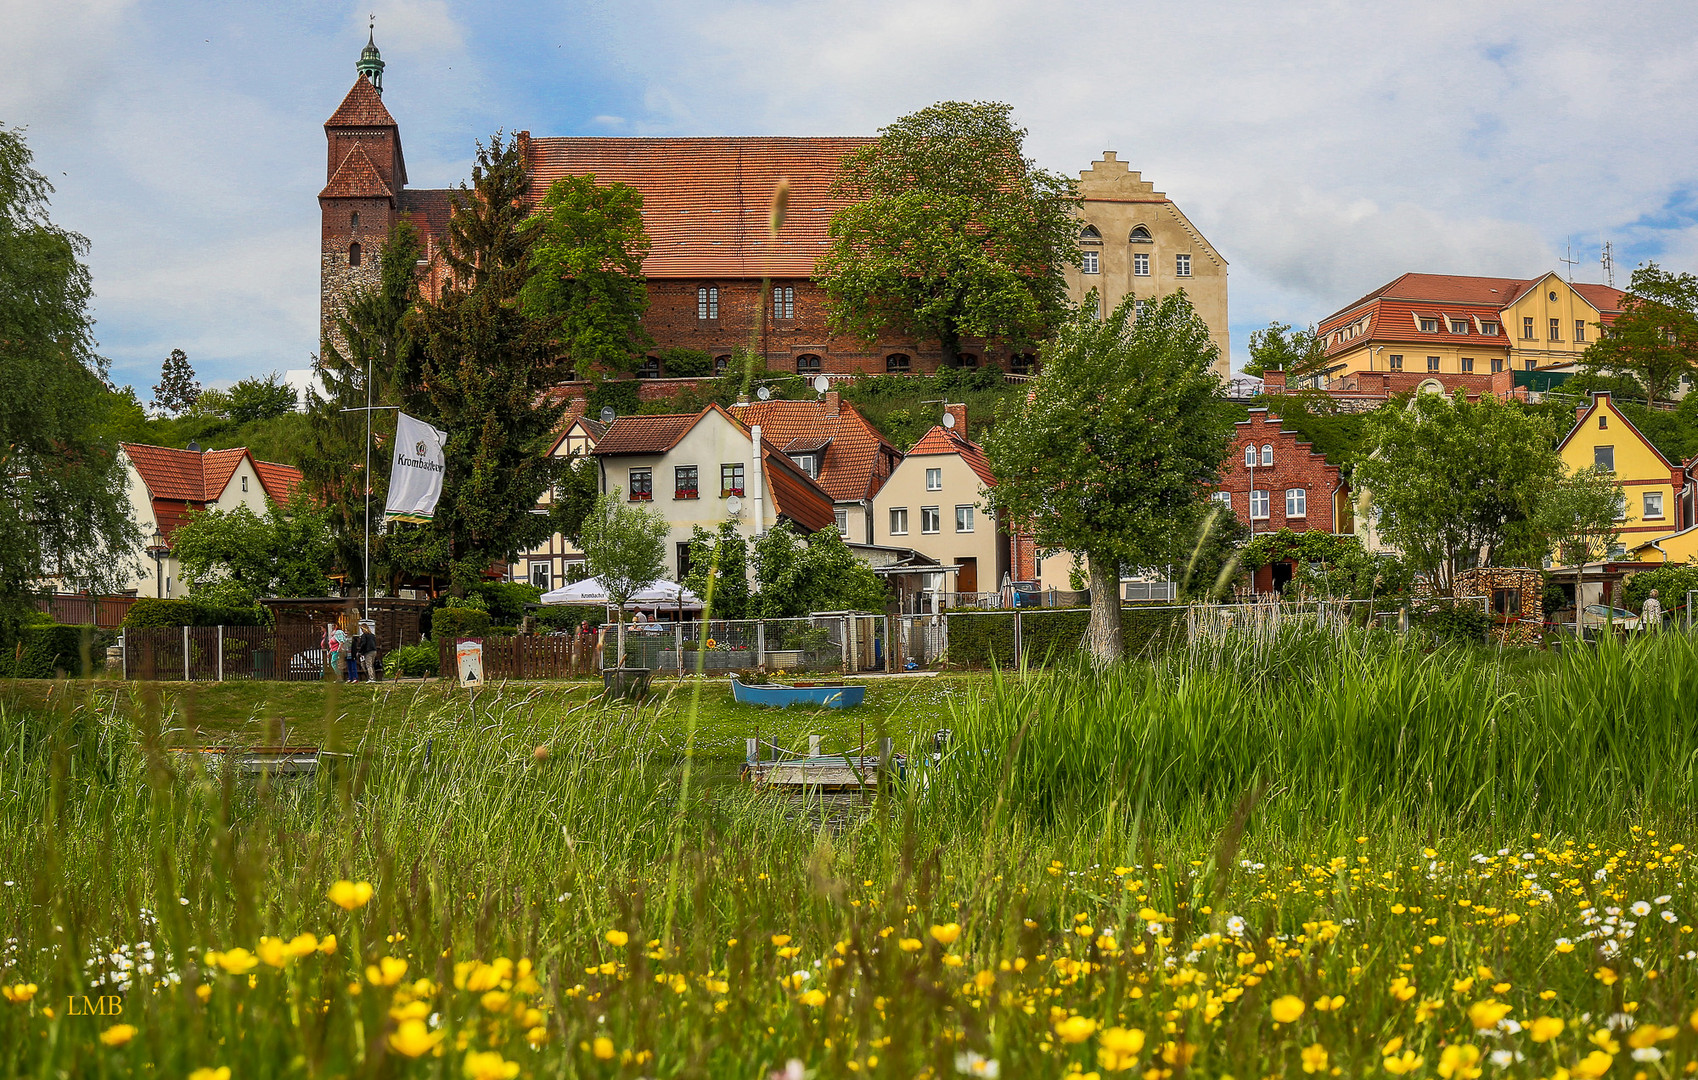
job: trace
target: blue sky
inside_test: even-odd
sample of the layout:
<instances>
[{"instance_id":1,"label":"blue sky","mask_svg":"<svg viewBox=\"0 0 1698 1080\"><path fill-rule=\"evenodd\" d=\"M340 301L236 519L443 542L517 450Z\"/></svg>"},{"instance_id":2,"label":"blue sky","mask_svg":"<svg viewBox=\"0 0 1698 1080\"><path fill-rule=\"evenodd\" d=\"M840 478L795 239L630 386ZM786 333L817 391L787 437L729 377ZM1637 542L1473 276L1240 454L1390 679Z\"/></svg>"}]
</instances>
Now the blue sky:
<instances>
[{"instance_id":1,"label":"blue sky","mask_svg":"<svg viewBox=\"0 0 1698 1080\"><path fill-rule=\"evenodd\" d=\"M370 12L388 68L385 101L400 122L413 185L442 187L467 175L474 142L499 128L545 134L862 134L937 99L1010 101L1041 165L1073 174L1110 148L1176 200L1229 261L1234 366L1242 363L1249 331L1272 320L1309 323L1403 271L1520 275L1556 268L1572 241L1578 280L1599 280L1598 245L1614 241L1620 285L1640 259L1698 271L1698 5L1566 3L1287 4L881 0L874 2L380 3L150 3L139 0L0 0L0 123L25 127L40 170L55 183L54 218L91 239L99 339L119 381L147 393L168 350L183 347L207 384L304 365L317 346L317 190L324 184L322 123L347 91Z\"/></svg>"}]
</instances>

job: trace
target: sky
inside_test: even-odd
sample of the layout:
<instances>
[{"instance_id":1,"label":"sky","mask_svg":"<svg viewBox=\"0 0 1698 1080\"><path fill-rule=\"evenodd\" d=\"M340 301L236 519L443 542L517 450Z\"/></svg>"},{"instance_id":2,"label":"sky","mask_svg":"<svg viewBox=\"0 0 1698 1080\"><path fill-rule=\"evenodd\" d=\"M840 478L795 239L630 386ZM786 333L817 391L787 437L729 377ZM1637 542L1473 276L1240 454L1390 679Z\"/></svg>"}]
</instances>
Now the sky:
<instances>
[{"instance_id":1,"label":"sky","mask_svg":"<svg viewBox=\"0 0 1698 1080\"><path fill-rule=\"evenodd\" d=\"M1038 165L1075 175L1108 148L1170 195L1228 261L1233 367L1243 365L1250 331L1274 321L1308 325L1405 271L1526 277L1549 270L1599 282L1599 245L1613 243L1619 286L1641 261L1698 271L1698 5L1687 3L1422 3L1390 5L1294 0L1282 3L994 0L499 2L380 0L278 4L125 0L0 0L0 123L24 129L38 168L55 186L53 220L89 238L97 335L117 381L148 397L165 355L182 347L207 386L307 365L318 344L318 191L325 181L323 124L352 84L371 15L385 62L385 103L399 121L412 186L443 187L467 178L476 141L499 129L545 135L863 135L940 99L1009 102Z\"/></svg>"}]
</instances>

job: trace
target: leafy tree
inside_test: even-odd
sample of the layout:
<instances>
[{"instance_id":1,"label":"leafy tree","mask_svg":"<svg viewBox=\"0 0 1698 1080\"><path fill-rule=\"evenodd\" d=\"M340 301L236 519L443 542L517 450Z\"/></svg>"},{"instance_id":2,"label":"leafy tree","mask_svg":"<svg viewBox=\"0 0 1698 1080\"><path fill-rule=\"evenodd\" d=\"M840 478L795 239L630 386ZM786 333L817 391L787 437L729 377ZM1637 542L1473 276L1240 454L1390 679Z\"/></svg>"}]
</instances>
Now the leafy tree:
<instances>
[{"instance_id":1,"label":"leafy tree","mask_svg":"<svg viewBox=\"0 0 1698 1080\"><path fill-rule=\"evenodd\" d=\"M1654 261L1635 269L1614 325L1585 350L1583 361L1589 371L1631 376L1651 402L1672 400L1682 376L1692 374L1698 362L1698 275L1663 271Z\"/></svg>"},{"instance_id":2,"label":"leafy tree","mask_svg":"<svg viewBox=\"0 0 1698 1080\"><path fill-rule=\"evenodd\" d=\"M274 419L294 410L297 402L296 393L277 372L272 372L263 377L251 377L238 381L229 392L228 416L237 423L243 424L259 420Z\"/></svg>"},{"instance_id":3,"label":"leafy tree","mask_svg":"<svg viewBox=\"0 0 1698 1080\"><path fill-rule=\"evenodd\" d=\"M1412 586L1412 575L1401 561L1372 555L1366 551L1358 537L1348 534L1338 535L1316 531L1297 531L1285 528L1276 532L1257 535L1241 550L1242 565L1252 568L1290 560L1298 564L1297 584L1310 594L1331 599L1368 599L1406 594Z\"/></svg>"},{"instance_id":4,"label":"leafy tree","mask_svg":"<svg viewBox=\"0 0 1698 1080\"><path fill-rule=\"evenodd\" d=\"M105 361L96 355L88 304L91 294L86 238L55 226L48 214L49 182L32 167L32 156L20 132L0 126L0 388L0 519L0 639L10 638L25 606L25 597L43 577L56 577L67 585L103 589L116 588L140 567L133 555L140 537L130 515L126 479L111 433L121 400L107 390Z\"/></svg>"},{"instance_id":5,"label":"leafy tree","mask_svg":"<svg viewBox=\"0 0 1698 1080\"><path fill-rule=\"evenodd\" d=\"M1623 507L1624 493L1609 474L1594 468L1582 467L1562 477L1541 495L1539 524L1543 532L1545 550L1553 553L1558 564L1573 565L1577 598L1585 563L1605 556L1621 535L1619 516Z\"/></svg>"},{"instance_id":6,"label":"leafy tree","mask_svg":"<svg viewBox=\"0 0 1698 1080\"><path fill-rule=\"evenodd\" d=\"M195 404L202 391L186 355L181 349L173 349L162 365L161 381L153 387L153 405L161 412L175 414L182 412Z\"/></svg>"},{"instance_id":7,"label":"leafy tree","mask_svg":"<svg viewBox=\"0 0 1698 1080\"><path fill-rule=\"evenodd\" d=\"M1286 375L1287 385L1293 387L1315 383L1331 365L1328 360L1325 336L1317 333L1315 327L1293 330L1289 324L1271 322L1268 327L1252 332L1249 341L1250 360L1243 369L1245 373L1259 377L1269 370L1282 370Z\"/></svg>"},{"instance_id":8,"label":"leafy tree","mask_svg":"<svg viewBox=\"0 0 1698 1080\"><path fill-rule=\"evenodd\" d=\"M835 528L827 528L804 538L787 522L781 522L754 541L753 558L759 592L754 601L754 614L764 618L799 617L815 611L884 611L886 588L866 564L855 558Z\"/></svg>"},{"instance_id":9,"label":"leafy tree","mask_svg":"<svg viewBox=\"0 0 1698 1080\"><path fill-rule=\"evenodd\" d=\"M391 532L390 554L418 566L447 567L453 594L462 596L494 562L539 543L553 531L547 517L532 513L544 491L560 480L570 462L548 454L567 405L563 397L546 393L572 373L558 346L566 314L528 312L520 299L534 275L532 248L549 237L547 230L529 226L525 210L530 178L517 144L497 134L488 146L480 145L472 185L450 193L453 209L442 251L449 274L437 299L421 306L419 350L409 350L396 374L401 407L448 433L442 496L431 524Z\"/></svg>"},{"instance_id":10,"label":"leafy tree","mask_svg":"<svg viewBox=\"0 0 1698 1080\"><path fill-rule=\"evenodd\" d=\"M1627 581L1622 605L1633 612L1640 612L1652 589L1657 589L1665 612L1685 617L1689 592L1698 589L1698 564L1671 564L1633 574Z\"/></svg>"},{"instance_id":11,"label":"leafy tree","mask_svg":"<svg viewBox=\"0 0 1698 1080\"><path fill-rule=\"evenodd\" d=\"M305 485L325 508L339 566L345 567L350 585L363 586L366 490L366 420L364 414L345 410L366 408L369 396L372 404L394 404L400 397L398 381L417 365L416 310L419 294L416 265L424 250L417 229L403 218L391 228L380 257L376 287L353 294L336 322L337 332L324 340L318 369L326 394L309 398L306 422L313 437L299 459ZM371 539L373 578L387 581L392 592L407 570L426 575L447 565L447 550L439 535L411 527L399 532L381 528L389 471L375 466L387 456L374 448L370 498L375 517ZM379 446L387 446L396 425L393 412L374 412L371 431ZM398 555L391 547L398 539L404 550ZM366 380L368 368L373 381L368 395Z\"/></svg>"},{"instance_id":12,"label":"leafy tree","mask_svg":"<svg viewBox=\"0 0 1698 1080\"><path fill-rule=\"evenodd\" d=\"M618 667L624 666L625 615L624 606L636 592L660 578L663 571L668 524L659 513L646 507L625 502L616 487L612 492L600 496L583 524L581 540L587 570L601 582L618 617L617 642Z\"/></svg>"},{"instance_id":13,"label":"leafy tree","mask_svg":"<svg viewBox=\"0 0 1698 1080\"><path fill-rule=\"evenodd\" d=\"M831 327L873 340L883 331L939 340L946 366L954 367L963 337L1000 338L1019 347L1043 339L1069 310L1062 269L1078 263L1077 195L1068 177L1036 168L1023 154L1024 129L1013 128L1008 104L944 102L914 113L881 130L881 138L846 157L833 191L851 202L832 216L829 245L815 276L828 293Z\"/></svg>"},{"instance_id":14,"label":"leafy tree","mask_svg":"<svg viewBox=\"0 0 1698 1080\"><path fill-rule=\"evenodd\" d=\"M711 609L704 612L703 618L737 619L746 617L751 604L748 545L745 537L737 530L734 522L725 521L712 533L698 526L693 529L689 550L690 571L681 584L706 602L711 598Z\"/></svg>"},{"instance_id":15,"label":"leafy tree","mask_svg":"<svg viewBox=\"0 0 1698 1080\"><path fill-rule=\"evenodd\" d=\"M552 531L556 532L575 545L579 542L584 522L590 514L599 495L599 470L592 458L575 456L570 458L553 490L548 517Z\"/></svg>"},{"instance_id":16,"label":"leafy tree","mask_svg":"<svg viewBox=\"0 0 1698 1080\"><path fill-rule=\"evenodd\" d=\"M669 348L658 353L663 375L670 378L685 378L707 376L713 372L713 356L706 351L684 348Z\"/></svg>"},{"instance_id":17,"label":"leafy tree","mask_svg":"<svg viewBox=\"0 0 1698 1080\"><path fill-rule=\"evenodd\" d=\"M328 575L334 564L335 552L326 517L303 488L298 488L288 506L271 505L263 516L245 506L191 514L173 535L173 554L179 559L190 598L237 607L251 606L259 597L326 596L331 584Z\"/></svg>"},{"instance_id":18,"label":"leafy tree","mask_svg":"<svg viewBox=\"0 0 1698 1080\"><path fill-rule=\"evenodd\" d=\"M1182 601L1218 602L1229 594L1238 577L1241 561L1240 549L1250 537L1249 529L1230 511L1217 503L1204 514L1196 529L1196 540L1185 560L1179 577L1178 596Z\"/></svg>"},{"instance_id":19,"label":"leafy tree","mask_svg":"<svg viewBox=\"0 0 1698 1080\"><path fill-rule=\"evenodd\" d=\"M1033 535L1041 553L1070 550L1087 557L1091 590L1090 653L1099 664L1121 656L1119 581L1121 569L1150 569L1185 560L1207 506L1207 490L1217 483L1232 431L1232 418L1211 368L1218 354L1207 327L1180 291L1146 307L1136 319L1130 296L1104 320L1093 319L1094 296L1061 328L1028 395L1014 397L985 444L998 482L988 494L1006 526Z\"/></svg>"},{"instance_id":20,"label":"leafy tree","mask_svg":"<svg viewBox=\"0 0 1698 1080\"><path fill-rule=\"evenodd\" d=\"M1459 392L1454 399L1431 393L1416 395L1405 408L1383 408L1370 415L1364 457L1356 464L1355 479L1370 493L1382 538L1399 548L1417 572L1425 574L1443 596L1452 594L1455 574L1478 558L1481 565L1529 565L1543 560L1545 539L1539 514L1539 498L1561 478L1561 463L1553 447L1553 433L1547 420L1486 394L1472 404Z\"/></svg>"},{"instance_id":21,"label":"leafy tree","mask_svg":"<svg viewBox=\"0 0 1698 1080\"><path fill-rule=\"evenodd\" d=\"M537 214L525 225L534 234L528 258L534 272L520 289L521 304L531 317L556 322L561 349L579 378L588 378L595 369L620 372L633 370L652 340L640 321L649 304L642 264L651 246L641 218L642 196L638 190L622 183L598 185L593 175L562 177L551 186Z\"/></svg>"}]
</instances>

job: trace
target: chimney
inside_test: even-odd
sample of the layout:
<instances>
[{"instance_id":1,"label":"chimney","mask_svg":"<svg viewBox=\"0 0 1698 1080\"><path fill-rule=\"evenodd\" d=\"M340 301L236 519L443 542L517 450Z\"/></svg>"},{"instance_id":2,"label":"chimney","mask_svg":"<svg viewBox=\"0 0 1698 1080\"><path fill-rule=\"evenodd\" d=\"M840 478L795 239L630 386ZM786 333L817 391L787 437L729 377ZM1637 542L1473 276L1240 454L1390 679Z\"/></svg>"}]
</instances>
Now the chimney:
<instances>
[{"instance_id":1,"label":"chimney","mask_svg":"<svg viewBox=\"0 0 1698 1080\"><path fill-rule=\"evenodd\" d=\"M1266 370L1262 376L1264 393L1273 394L1283 394L1287 388L1286 375L1282 370Z\"/></svg>"},{"instance_id":2,"label":"chimney","mask_svg":"<svg viewBox=\"0 0 1698 1080\"><path fill-rule=\"evenodd\" d=\"M969 438L967 420L967 405L963 404L945 404L945 411L955 417L954 433L964 438Z\"/></svg>"},{"instance_id":3,"label":"chimney","mask_svg":"<svg viewBox=\"0 0 1698 1080\"><path fill-rule=\"evenodd\" d=\"M1575 420L1577 424L1584 416L1590 406L1588 405L1577 405L1575 408Z\"/></svg>"},{"instance_id":4,"label":"chimney","mask_svg":"<svg viewBox=\"0 0 1698 1080\"><path fill-rule=\"evenodd\" d=\"M839 391L829 390L823 395L824 415L833 418L839 416L841 396Z\"/></svg>"}]
</instances>

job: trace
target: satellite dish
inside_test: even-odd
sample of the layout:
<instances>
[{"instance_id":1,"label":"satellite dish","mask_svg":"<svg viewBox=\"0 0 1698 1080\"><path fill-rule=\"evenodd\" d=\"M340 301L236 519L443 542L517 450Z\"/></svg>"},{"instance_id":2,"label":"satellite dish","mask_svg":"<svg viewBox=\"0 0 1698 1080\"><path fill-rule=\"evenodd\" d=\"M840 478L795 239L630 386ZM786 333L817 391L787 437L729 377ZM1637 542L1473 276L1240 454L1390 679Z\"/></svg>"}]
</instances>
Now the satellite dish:
<instances>
[{"instance_id":1,"label":"satellite dish","mask_svg":"<svg viewBox=\"0 0 1698 1080\"><path fill-rule=\"evenodd\" d=\"M812 382L813 388L818 393L823 394L828 391L830 384L827 377L822 374L816 375Z\"/></svg>"},{"instance_id":2,"label":"satellite dish","mask_svg":"<svg viewBox=\"0 0 1698 1080\"><path fill-rule=\"evenodd\" d=\"M616 411L610 406L604 406L600 411L600 422L604 424L610 424L616 417Z\"/></svg>"},{"instance_id":3,"label":"satellite dish","mask_svg":"<svg viewBox=\"0 0 1698 1080\"><path fill-rule=\"evenodd\" d=\"M956 424L955 414L946 412L942 418L942 425L947 429L953 429Z\"/></svg>"},{"instance_id":4,"label":"satellite dish","mask_svg":"<svg viewBox=\"0 0 1698 1080\"><path fill-rule=\"evenodd\" d=\"M764 401L769 400L771 396L771 391L766 386L762 386L757 389L757 396L759 400Z\"/></svg>"},{"instance_id":5,"label":"satellite dish","mask_svg":"<svg viewBox=\"0 0 1698 1080\"><path fill-rule=\"evenodd\" d=\"M725 504L728 514L734 517L739 516L742 510L742 500L736 496L732 496L727 499Z\"/></svg>"}]
</instances>

